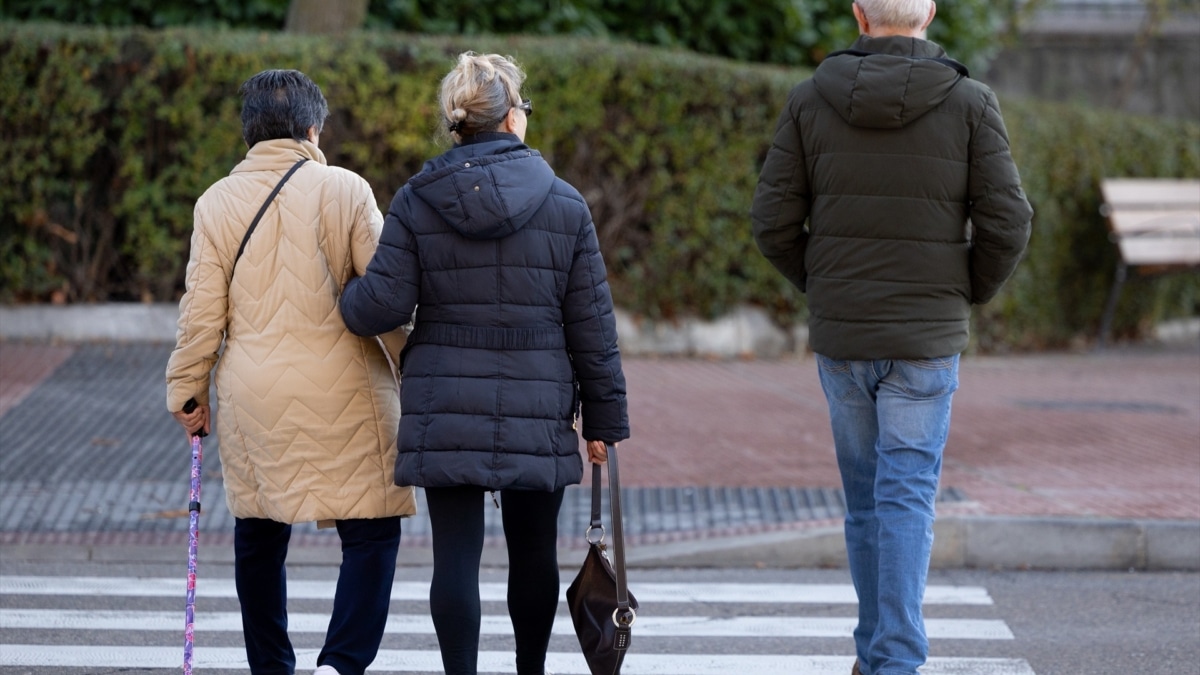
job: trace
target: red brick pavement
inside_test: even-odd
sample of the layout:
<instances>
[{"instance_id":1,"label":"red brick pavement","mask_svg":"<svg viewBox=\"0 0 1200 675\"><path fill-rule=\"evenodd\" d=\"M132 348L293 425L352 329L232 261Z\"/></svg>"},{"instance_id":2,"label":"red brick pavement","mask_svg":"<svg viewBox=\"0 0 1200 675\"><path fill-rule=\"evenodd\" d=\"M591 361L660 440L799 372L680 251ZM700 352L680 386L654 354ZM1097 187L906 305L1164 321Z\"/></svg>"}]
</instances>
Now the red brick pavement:
<instances>
[{"instance_id":1,"label":"red brick pavement","mask_svg":"<svg viewBox=\"0 0 1200 675\"><path fill-rule=\"evenodd\" d=\"M972 503L947 509L997 515L1082 516L1125 518L1200 519L1200 351L1193 348L1162 351L1135 350L1098 353L963 358L944 468L943 485L960 489ZM825 402L811 357L773 362L664 359L626 359L634 437L622 446L622 478L627 485L838 486Z\"/></svg>"},{"instance_id":2,"label":"red brick pavement","mask_svg":"<svg viewBox=\"0 0 1200 675\"><path fill-rule=\"evenodd\" d=\"M33 345L0 342L0 416L2 416L47 377L74 352L74 348L69 346Z\"/></svg>"},{"instance_id":3,"label":"red brick pavement","mask_svg":"<svg viewBox=\"0 0 1200 675\"><path fill-rule=\"evenodd\" d=\"M1119 350L1088 354L1056 354L963 358L942 484L960 489L970 502L942 509L997 515L1080 516L1122 518L1200 519L1200 348L1160 350ZM631 486L688 486L692 485L838 487L825 402L811 357L769 361L712 361L689 359L626 358L633 438L622 445L622 483ZM0 416L70 356L72 348L0 342Z\"/></svg>"}]
</instances>

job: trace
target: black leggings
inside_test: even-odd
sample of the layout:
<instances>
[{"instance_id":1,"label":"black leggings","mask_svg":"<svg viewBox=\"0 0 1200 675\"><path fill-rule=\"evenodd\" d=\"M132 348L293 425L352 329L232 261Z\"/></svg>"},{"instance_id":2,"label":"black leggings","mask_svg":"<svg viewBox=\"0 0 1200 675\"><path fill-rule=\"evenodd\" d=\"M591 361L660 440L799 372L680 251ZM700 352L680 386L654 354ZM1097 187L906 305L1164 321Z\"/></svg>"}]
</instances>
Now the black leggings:
<instances>
[{"instance_id":1,"label":"black leggings","mask_svg":"<svg viewBox=\"0 0 1200 675\"><path fill-rule=\"evenodd\" d=\"M446 675L476 675L477 669L481 612L479 592L479 569L484 537L485 490L477 487L425 488L432 529L434 568L430 592L430 607ZM516 640L517 675L543 675L546 654L559 601L559 573L557 561L557 521L564 491L560 489L554 492L500 490L502 519L509 557L507 602Z\"/></svg>"}]
</instances>

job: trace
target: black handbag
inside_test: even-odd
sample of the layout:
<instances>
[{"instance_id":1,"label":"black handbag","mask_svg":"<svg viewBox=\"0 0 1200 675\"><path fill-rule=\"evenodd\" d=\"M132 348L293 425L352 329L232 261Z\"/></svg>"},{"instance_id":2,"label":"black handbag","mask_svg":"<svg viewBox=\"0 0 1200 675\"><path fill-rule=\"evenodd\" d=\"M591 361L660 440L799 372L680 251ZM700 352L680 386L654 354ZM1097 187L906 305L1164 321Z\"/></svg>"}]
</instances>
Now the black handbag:
<instances>
[{"instance_id":1,"label":"black handbag","mask_svg":"<svg viewBox=\"0 0 1200 675\"><path fill-rule=\"evenodd\" d=\"M601 516L601 466L593 463L591 521L585 535L589 548L582 567L566 592L567 603L578 639L592 675L618 675L631 639L631 628L636 620L637 600L627 589L623 543L618 466L615 447L608 445L608 466L611 504L613 561L609 560Z\"/></svg>"}]
</instances>

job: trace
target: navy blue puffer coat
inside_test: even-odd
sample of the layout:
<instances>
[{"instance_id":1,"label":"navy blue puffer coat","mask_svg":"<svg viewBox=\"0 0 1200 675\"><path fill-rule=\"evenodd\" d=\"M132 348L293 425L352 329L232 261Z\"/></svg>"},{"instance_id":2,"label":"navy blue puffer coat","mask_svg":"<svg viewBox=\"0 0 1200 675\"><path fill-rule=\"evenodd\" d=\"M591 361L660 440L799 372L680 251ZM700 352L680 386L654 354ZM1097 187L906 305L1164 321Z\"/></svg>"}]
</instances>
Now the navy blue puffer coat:
<instances>
[{"instance_id":1,"label":"navy blue puffer coat","mask_svg":"<svg viewBox=\"0 0 1200 675\"><path fill-rule=\"evenodd\" d=\"M359 335L378 335L407 323L416 311L414 331L401 355L401 415L395 483L426 487L477 486L489 489L553 490L581 481L582 463L577 433L580 409L584 439L617 442L629 437L625 382L619 355L611 295L590 212L579 192L557 177L541 156L510 133L479 134L431 160L395 195L385 220L379 247L364 276L350 281L341 297L341 311L348 329Z\"/></svg>"}]
</instances>

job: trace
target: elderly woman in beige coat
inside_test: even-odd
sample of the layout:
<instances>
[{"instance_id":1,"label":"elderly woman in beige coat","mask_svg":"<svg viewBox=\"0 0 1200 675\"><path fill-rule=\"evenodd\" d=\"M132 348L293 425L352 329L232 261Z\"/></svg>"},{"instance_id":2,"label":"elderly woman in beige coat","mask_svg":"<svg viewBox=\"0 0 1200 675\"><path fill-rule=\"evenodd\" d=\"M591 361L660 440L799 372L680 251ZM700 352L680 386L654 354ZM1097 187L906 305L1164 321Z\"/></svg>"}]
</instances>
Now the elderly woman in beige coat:
<instances>
[{"instance_id":1,"label":"elderly woman in beige coat","mask_svg":"<svg viewBox=\"0 0 1200 675\"><path fill-rule=\"evenodd\" d=\"M382 218L368 183L351 171L329 166L317 142L329 109L319 87L299 71L270 70L251 77L241 88L243 136L249 148L246 158L198 199L175 348L167 368L167 406L188 432L211 429L209 401L210 373L216 365L217 433L228 506L235 519L235 580L241 606L248 662L253 673L292 675L296 659L286 631L285 556L293 522L334 522L342 541L343 559L325 645L317 659L319 675L361 675L377 654L385 625L400 534L400 518L416 511L413 490L393 483L399 408L396 375L384 350L398 355L403 332L369 340L349 333L338 310L339 294L350 279L364 272L380 236ZM192 413L182 411L190 398L199 404Z\"/></svg>"}]
</instances>

